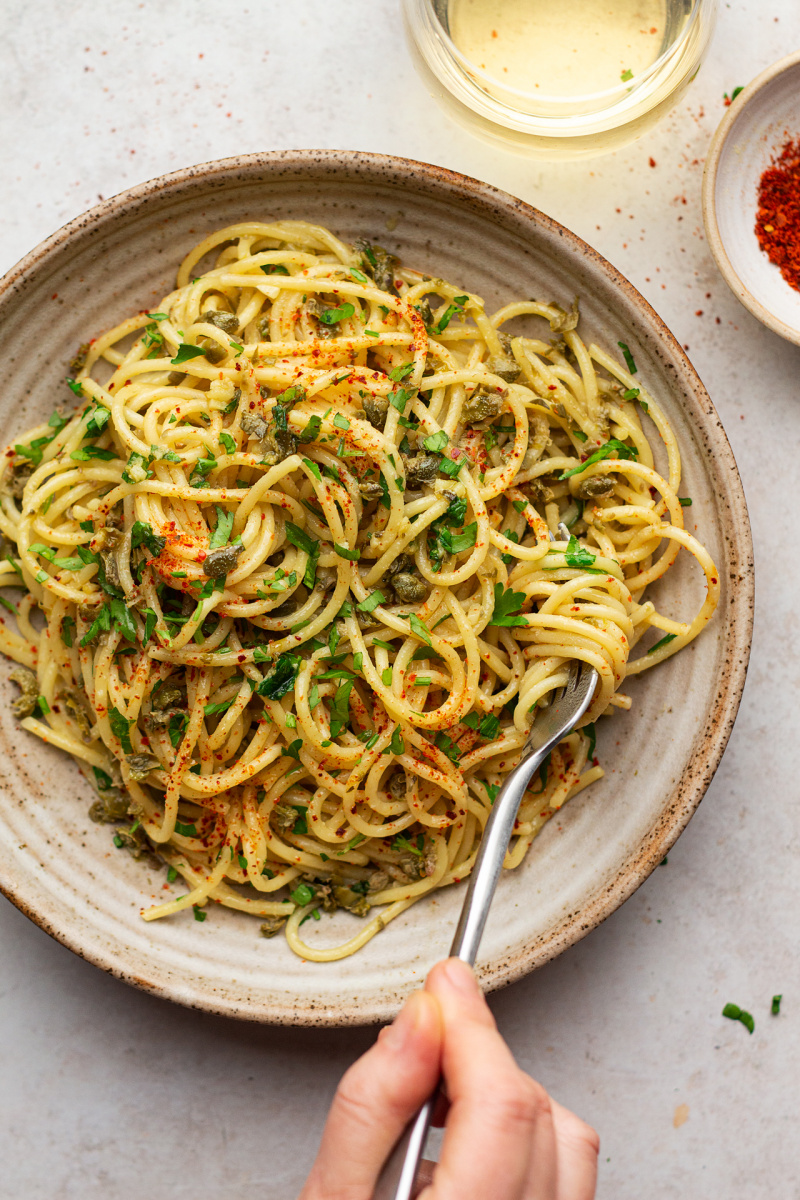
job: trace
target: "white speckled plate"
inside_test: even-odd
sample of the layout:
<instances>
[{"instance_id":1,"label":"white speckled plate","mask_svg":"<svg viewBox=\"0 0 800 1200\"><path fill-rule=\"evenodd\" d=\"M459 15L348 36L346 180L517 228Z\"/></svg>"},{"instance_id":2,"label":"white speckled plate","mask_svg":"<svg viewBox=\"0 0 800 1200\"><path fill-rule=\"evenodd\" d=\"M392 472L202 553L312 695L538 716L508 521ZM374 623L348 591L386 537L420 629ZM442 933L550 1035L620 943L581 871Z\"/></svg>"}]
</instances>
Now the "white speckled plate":
<instances>
[{"instance_id":1,"label":"white speckled plate","mask_svg":"<svg viewBox=\"0 0 800 1200\"><path fill-rule=\"evenodd\" d=\"M581 295L584 334L613 348L620 337L630 345L644 379L668 411L684 451L686 492L695 502L687 514L716 558L724 588L715 622L692 646L653 673L632 681L633 711L601 721L598 749L608 776L569 805L546 827L522 868L502 878L481 950L478 969L486 987L499 987L559 954L614 911L661 860L701 800L729 736L742 691L750 643L753 584L749 525L737 469L715 410L684 353L652 309L625 279L575 235L526 204L483 183L423 164L375 155L303 151L249 156L187 169L126 192L71 223L34 251L0 282L0 352L4 366L0 427L4 444L46 413L63 394L65 367L77 345L132 311L152 307L171 287L180 257L208 231L237 220L300 216L327 224L345 239L368 234L399 253L407 263L475 290L491 305L530 294L566 303ZM136 863L112 846L110 830L87 820L91 791L73 762L20 730L8 711L13 688L0 666L0 883L6 895L43 928L86 959L144 989L185 1004L247 1019L282 1023L343 1025L389 1018L435 960L446 954L463 891L456 887L417 904L353 958L319 965L297 960L281 938L259 938L257 920L216 908L202 925L185 916L149 925L140 920L139 908L164 895L165 875ZM690 561L681 561L661 596L665 610L685 616L700 601L701 584ZM337 940L358 918L341 913L313 929L319 938Z\"/></svg>"},{"instance_id":2,"label":"white speckled plate","mask_svg":"<svg viewBox=\"0 0 800 1200\"><path fill-rule=\"evenodd\" d=\"M790 286L760 247L755 232L758 186L762 173L789 137L800 138L800 51L766 69L747 86L731 105L712 139L704 171L703 190L703 213L709 245L724 279L742 304L763 324L786 339L800 345L800 292Z\"/></svg>"}]
</instances>

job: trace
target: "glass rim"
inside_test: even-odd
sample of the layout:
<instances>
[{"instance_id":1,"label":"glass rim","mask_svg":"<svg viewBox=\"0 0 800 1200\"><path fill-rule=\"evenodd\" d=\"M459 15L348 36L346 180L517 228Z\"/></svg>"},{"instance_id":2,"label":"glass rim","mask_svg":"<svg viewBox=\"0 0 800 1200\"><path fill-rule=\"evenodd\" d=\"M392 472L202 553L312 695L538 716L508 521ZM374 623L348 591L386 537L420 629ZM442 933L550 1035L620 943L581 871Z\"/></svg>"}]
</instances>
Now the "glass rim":
<instances>
[{"instance_id":1,"label":"glass rim","mask_svg":"<svg viewBox=\"0 0 800 1200\"><path fill-rule=\"evenodd\" d=\"M513 87L475 64L455 43L437 15L432 0L416 0L428 10L434 21L441 41L469 78L496 103L505 103L502 98L492 94L488 87L481 86L479 80L500 88L509 98L518 97L527 101L536 101L552 109L560 106L571 107L579 103L605 100L608 107L630 96L660 70L664 65L685 43L698 19L705 0L693 0L693 7L689 18L679 36L647 69L631 81L622 81L610 88L599 91L574 94L568 97L539 91L533 92ZM532 116L537 115L526 109L514 109L512 104L506 104L509 109ZM707 1L709 7L714 7L714 0ZM546 114L537 114L541 118Z\"/></svg>"}]
</instances>

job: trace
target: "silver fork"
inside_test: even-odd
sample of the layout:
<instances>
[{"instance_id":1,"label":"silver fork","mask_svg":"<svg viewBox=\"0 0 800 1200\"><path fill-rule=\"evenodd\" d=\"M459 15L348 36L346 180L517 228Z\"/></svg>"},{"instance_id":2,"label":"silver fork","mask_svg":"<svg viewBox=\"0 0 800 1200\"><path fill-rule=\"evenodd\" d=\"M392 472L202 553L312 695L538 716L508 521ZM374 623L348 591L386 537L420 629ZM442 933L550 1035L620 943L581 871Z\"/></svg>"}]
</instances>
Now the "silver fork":
<instances>
[{"instance_id":1,"label":"silver fork","mask_svg":"<svg viewBox=\"0 0 800 1200\"><path fill-rule=\"evenodd\" d=\"M589 707L598 678L597 670L585 664L579 666L572 662L567 684L557 694L550 706L538 714L523 747L519 763L506 778L495 800L485 829L449 954L473 966L521 801L528 783L550 752L566 734L572 730ZM435 1093L422 1107L401 1136L384 1165L372 1200L412 1200L419 1167L440 1089L438 1084Z\"/></svg>"}]
</instances>

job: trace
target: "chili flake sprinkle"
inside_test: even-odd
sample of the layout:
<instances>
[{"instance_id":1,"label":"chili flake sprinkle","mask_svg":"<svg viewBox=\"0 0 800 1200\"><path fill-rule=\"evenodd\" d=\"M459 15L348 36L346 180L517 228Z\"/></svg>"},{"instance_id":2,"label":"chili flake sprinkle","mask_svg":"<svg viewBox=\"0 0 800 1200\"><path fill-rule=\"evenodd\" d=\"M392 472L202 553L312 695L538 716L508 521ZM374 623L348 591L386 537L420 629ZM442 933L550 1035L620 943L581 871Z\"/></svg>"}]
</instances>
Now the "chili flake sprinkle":
<instances>
[{"instance_id":1,"label":"chili flake sprinkle","mask_svg":"<svg viewBox=\"0 0 800 1200\"><path fill-rule=\"evenodd\" d=\"M761 175L758 192L758 208L755 229L760 247L779 268L784 279L791 287L800 290L800 137L794 140L788 139L770 165Z\"/></svg>"}]
</instances>

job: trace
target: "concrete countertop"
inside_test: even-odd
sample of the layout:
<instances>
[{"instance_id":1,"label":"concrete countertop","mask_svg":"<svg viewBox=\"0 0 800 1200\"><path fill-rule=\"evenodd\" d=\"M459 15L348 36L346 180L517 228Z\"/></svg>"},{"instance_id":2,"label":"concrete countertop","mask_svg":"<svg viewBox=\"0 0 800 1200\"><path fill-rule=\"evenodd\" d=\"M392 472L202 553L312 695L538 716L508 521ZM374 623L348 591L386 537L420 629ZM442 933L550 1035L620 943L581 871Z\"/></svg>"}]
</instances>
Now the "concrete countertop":
<instances>
[{"instance_id":1,"label":"concrete countertop","mask_svg":"<svg viewBox=\"0 0 800 1200\"><path fill-rule=\"evenodd\" d=\"M612 919L552 965L493 997L492 1008L520 1063L602 1134L600 1200L762 1200L800 1195L798 1151L800 990L797 700L800 696L795 597L800 574L791 480L798 480L800 351L763 329L733 298L716 270L704 240L699 196L704 156L730 91L800 44L800 13L795 0L725 4L708 59L687 97L661 125L627 150L596 160L555 165L527 161L490 148L448 122L418 81L401 36L397 0L300 0L291 6L268 0L241 9L211 0L173 0L169 7L119 0L104 3L5 0L0 65L4 99L0 112L0 269L5 270L55 228L103 198L164 171L237 153L306 146L369 149L431 161L485 179L528 200L583 236L635 283L684 344L716 403L741 469L751 514L759 576L754 652L740 716L726 755L699 811L664 865ZM55 943L5 901L0 901L0 1197L18 1200L175 1200L220 1192L291 1200L303 1183L338 1076L374 1038L374 1030L306 1031L249 1026L173 1007L108 978ZM728 1000L755 1014L755 1034L720 1016ZM783 992L781 1016L770 1017L771 996Z\"/></svg>"}]
</instances>

